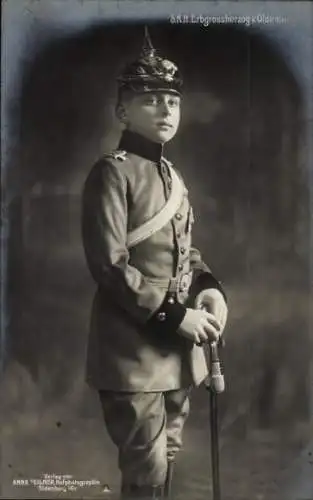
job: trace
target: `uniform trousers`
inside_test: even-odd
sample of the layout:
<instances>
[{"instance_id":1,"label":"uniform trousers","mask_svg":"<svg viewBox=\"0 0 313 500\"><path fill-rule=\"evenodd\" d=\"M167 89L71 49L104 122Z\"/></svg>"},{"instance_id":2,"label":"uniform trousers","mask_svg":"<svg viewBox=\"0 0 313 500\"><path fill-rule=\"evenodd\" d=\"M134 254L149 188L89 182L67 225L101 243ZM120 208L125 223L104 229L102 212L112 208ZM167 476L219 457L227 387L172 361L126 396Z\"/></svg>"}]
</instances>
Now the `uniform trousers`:
<instances>
[{"instance_id":1,"label":"uniform trousers","mask_svg":"<svg viewBox=\"0 0 313 500\"><path fill-rule=\"evenodd\" d=\"M99 391L105 424L111 439L118 449L118 462L122 478L122 487L131 484L141 486L163 486L166 479L168 460L173 460L176 454L182 446L182 433L184 424L189 414L189 397L190 389L181 389L162 392L131 393L127 392Z\"/></svg>"}]
</instances>

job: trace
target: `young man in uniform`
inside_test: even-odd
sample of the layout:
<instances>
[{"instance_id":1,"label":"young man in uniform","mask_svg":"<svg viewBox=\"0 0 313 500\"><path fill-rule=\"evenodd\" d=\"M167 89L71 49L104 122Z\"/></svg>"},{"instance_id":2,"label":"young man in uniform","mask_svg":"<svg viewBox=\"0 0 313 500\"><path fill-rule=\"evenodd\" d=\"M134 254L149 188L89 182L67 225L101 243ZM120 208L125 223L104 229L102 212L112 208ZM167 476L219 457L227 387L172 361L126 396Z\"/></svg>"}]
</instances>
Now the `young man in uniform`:
<instances>
[{"instance_id":1,"label":"young man in uniform","mask_svg":"<svg viewBox=\"0 0 313 500\"><path fill-rule=\"evenodd\" d=\"M191 244L193 213L183 181L170 162L163 157L163 145L175 136L179 124L182 89L182 78L174 63L157 56L147 33L140 58L128 66L118 79L119 91L116 113L124 127L117 150L103 156L92 169L85 183L83 195L82 230L85 252L90 271L98 286L93 305L87 359L87 381L98 390L108 433L118 449L122 484L121 489L122 498L162 498L168 495L173 461L182 444L182 430L189 412L189 390L203 381L208 373L202 344L217 339L224 329L227 313L225 294L220 283L215 279L199 253Z\"/></svg>"}]
</instances>

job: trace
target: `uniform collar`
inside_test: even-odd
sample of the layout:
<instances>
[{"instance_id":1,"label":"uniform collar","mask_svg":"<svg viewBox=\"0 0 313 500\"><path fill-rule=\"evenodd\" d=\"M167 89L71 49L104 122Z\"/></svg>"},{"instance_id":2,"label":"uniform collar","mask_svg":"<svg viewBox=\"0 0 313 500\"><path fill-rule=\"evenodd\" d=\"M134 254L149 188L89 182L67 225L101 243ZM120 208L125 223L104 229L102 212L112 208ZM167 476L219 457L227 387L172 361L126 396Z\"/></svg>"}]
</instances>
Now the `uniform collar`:
<instances>
[{"instance_id":1,"label":"uniform collar","mask_svg":"<svg viewBox=\"0 0 313 500\"><path fill-rule=\"evenodd\" d=\"M132 153L145 158L149 160L154 162L158 162L161 160L163 152L163 145L146 138L138 133L126 129L123 132L117 149L125 150L130 153Z\"/></svg>"}]
</instances>

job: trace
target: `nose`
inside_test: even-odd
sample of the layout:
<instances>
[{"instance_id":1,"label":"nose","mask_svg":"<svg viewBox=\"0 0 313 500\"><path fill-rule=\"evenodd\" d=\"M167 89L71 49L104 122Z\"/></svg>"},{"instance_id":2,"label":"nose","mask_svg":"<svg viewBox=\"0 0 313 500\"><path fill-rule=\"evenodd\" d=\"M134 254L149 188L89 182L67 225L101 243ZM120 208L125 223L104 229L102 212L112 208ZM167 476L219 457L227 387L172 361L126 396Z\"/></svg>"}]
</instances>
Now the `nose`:
<instances>
[{"instance_id":1,"label":"nose","mask_svg":"<svg viewBox=\"0 0 313 500\"><path fill-rule=\"evenodd\" d=\"M161 112L163 116L169 116L170 114L170 108L167 102L165 101L163 101L161 105Z\"/></svg>"}]
</instances>

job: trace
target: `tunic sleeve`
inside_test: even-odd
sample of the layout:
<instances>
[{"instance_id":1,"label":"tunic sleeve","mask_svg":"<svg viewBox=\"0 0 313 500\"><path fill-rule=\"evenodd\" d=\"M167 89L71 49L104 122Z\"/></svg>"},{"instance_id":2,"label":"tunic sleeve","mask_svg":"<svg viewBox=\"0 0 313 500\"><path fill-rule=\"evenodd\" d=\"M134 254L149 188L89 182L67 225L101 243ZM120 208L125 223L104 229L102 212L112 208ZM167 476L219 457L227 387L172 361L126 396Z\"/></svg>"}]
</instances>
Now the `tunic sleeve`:
<instances>
[{"instance_id":1,"label":"tunic sleeve","mask_svg":"<svg viewBox=\"0 0 313 500\"><path fill-rule=\"evenodd\" d=\"M213 288L217 289L221 292L224 297L225 301L227 302L226 294L221 282L216 278L214 276L211 270L208 266L202 259L200 251L194 247L191 247L190 252L190 268L193 272L193 278L192 283L193 295L196 295L202 291L206 289Z\"/></svg>"}]
</instances>

